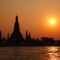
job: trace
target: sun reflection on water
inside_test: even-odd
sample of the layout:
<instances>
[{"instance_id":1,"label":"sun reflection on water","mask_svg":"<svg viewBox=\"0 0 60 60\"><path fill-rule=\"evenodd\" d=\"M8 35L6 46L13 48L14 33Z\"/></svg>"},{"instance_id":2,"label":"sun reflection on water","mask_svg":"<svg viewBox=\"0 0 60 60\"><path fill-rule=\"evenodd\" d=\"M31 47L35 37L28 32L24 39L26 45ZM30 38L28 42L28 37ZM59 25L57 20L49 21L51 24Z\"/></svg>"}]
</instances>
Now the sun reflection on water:
<instances>
[{"instance_id":1,"label":"sun reflection on water","mask_svg":"<svg viewBox=\"0 0 60 60\"><path fill-rule=\"evenodd\" d=\"M58 48L59 47L47 47L49 58L49 60L59 60L58 57L58 52L57 54Z\"/></svg>"},{"instance_id":2,"label":"sun reflection on water","mask_svg":"<svg viewBox=\"0 0 60 60\"><path fill-rule=\"evenodd\" d=\"M47 47L49 53L51 50L51 52L55 52L58 51L58 47Z\"/></svg>"}]
</instances>

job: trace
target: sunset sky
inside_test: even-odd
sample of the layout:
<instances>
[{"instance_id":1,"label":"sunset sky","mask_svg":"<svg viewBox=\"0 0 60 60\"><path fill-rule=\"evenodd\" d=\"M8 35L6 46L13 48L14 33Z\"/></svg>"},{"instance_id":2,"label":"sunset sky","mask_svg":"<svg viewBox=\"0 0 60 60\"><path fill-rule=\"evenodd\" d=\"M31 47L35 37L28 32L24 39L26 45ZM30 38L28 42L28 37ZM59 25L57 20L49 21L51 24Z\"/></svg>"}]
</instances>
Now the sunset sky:
<instances>
[{"instance_id":1,"label":"sunset sky","mask_svg":"<svg viewBox=\"0 0 60 60\"><path fill-rule=\"evenodd\" d=\"M60 39L60 0L0 0L0 30L2 31L3 35L3 36L7 36L8 32L10 35L13 31L14 23L15 23L15 19L16 13L18 15L19 19L20 29L23 35L25 36L25 33L27 29L29 33L30 32L32 37L35 38L33 37L37 38L36 37L42 38L40 37L53 37L55 39ZM54 20L54 24L52 24L53 22L51 24L51 20Z\"/></svg>"}]
</instances>

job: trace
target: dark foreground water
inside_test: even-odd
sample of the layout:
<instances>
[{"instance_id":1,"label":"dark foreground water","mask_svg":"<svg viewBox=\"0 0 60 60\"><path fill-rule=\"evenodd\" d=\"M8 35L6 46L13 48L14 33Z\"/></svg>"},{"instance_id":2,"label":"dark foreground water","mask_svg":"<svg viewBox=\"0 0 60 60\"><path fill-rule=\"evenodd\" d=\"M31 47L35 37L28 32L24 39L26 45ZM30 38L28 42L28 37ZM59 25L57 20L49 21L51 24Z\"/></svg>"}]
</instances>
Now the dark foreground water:
<instances>
[{"instance_id":1,"label":"dark foreground water","mask_svg":"<svg viewBox=\"0 0 60 60\"><path fill-rule=\"evenodd\" d=\"M54 47L0 47L0 60L60 60L60 47L56 47L52 46Z\"/></svg>"}]
</instances>

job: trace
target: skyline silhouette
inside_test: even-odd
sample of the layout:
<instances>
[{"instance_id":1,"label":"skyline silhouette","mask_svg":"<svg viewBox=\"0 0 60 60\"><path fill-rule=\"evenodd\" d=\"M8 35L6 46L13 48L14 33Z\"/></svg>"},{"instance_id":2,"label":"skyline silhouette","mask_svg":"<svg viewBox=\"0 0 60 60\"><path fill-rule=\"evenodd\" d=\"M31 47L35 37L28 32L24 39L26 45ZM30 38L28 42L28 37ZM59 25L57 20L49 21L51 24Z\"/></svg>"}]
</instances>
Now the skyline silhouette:
<instances>
[{"instance_id":1,"label":"skyline silhouette","mask_svg":"<svg viewBox=\"0 0 60 60\"><path fill-rule=\"evenodd\" d=\"M37 36L37 39L33 38L32 37L30 33L28 33L27 29L26 32L25 39L23 36L20 30L18 19L18 16L16 15L14 27L13 31L10 36L8 32L7 40L4 36L2 39L2 32L0 30L0 46L60 46L60 40L56 40L58 41L54 40L53 36L52 38L45 37L41 37L41 38L40 40Z\"/></svg>"},{"instance_id":2,"label":"skyline silhouette","mask_svg":"<svg viewBox=\"0 0 60 60\"><path fill-rule=\"evenodd\" d=\"M31 37L38 38L36 37L40 38L45 36L46 37L52 37L56 40L59 40L60 38L60 0L27 0L29 1L25 0L27 1L23 0L9 0L11 1L5 0L0 0L0 29L2 32L3 38L4 36L7 37L8 32L9 34L10 35L13 30L14 21L16 20L14 20L17 13L19 17L19 22L21 26L20 25L20 30L24 37L25 37L25 33L27 29L31 34L33 36ZM55 20L57 21L53 24L52 24L50 20Z\"/></svg>"}]
</instances>

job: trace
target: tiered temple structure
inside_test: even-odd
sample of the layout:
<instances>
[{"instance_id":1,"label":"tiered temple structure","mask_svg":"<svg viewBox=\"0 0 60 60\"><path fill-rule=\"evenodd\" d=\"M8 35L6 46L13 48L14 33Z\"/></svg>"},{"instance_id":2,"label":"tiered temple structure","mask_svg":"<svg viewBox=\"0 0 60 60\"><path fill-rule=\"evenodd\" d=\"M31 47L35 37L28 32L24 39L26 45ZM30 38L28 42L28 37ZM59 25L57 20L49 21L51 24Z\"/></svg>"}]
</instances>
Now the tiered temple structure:
<instances>
[{"instance_id":1,"label":"tiered temple structure","mask_svg":"<svg viewBox=\"0 0 60 60\"><path fill-rule=\"evenodd\" d=\"M24 40L22 35L20 31L18 19L18 16L16 16L14 27L14 29L11 35L9 40L9 44L12 44L15 45L13 44L17 45L15 44L19 45L22 41L23 43L23 39Z\"/></svg>"}]
</instances>

